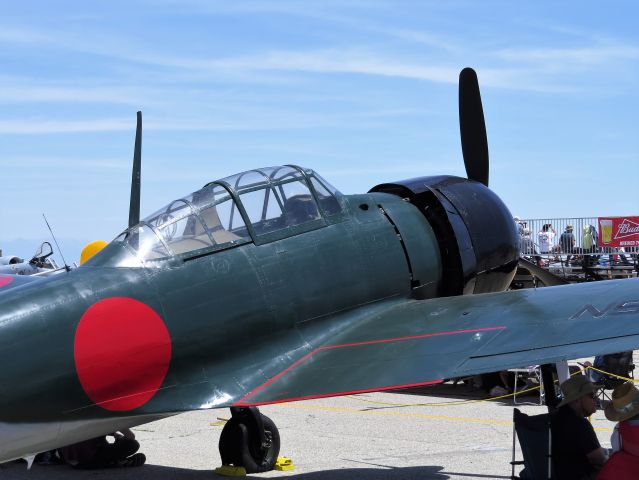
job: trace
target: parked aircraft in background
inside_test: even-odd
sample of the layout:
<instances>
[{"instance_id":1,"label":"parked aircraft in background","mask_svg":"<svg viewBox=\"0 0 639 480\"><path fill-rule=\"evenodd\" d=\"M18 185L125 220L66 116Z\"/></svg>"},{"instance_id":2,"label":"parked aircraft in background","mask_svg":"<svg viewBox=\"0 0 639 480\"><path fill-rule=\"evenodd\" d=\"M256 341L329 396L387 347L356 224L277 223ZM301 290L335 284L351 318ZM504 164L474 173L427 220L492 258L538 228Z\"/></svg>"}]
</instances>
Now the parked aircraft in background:
<instances>
[{"instance_id":1,"label":"parked aircraft in background","mask_svg":"<svg viewBox=\"0 0 639 480\"><path fill-rule=\"evenodd\" d=\"M466 68L460 74L460 131L468 179L450 176L423 177L377 185L364 195L343 195L313 170L292 165L256 169L217 180L139 220L140 122L138 126L129 228L82 266L67 273L0 292L0 461L18 458L190 410L231 407L232 417L221 434L219 447L223 463L242 465L250 472L272 469L280 445L277 427L254 407L265 404L436 383L444 379L639 348L639 280L624 280L506 292L519 262L519 241L512 216L501 200L488 187L488 150L476 72Z\"/></svg>"},{"instance_id":2,"label":"parked aircraft in background","mask_svg":"<svg viewBox=\"0 0 639 480\"><path fill-rule=\"evenodd\" d=\"M37 251L29 261L16 256L10 255L4 256L0 255L0 274L29 275L47 275L62 270L51 256L53 255L53 250L50 242L43 242Z\"/></svg>"}]
</instances>

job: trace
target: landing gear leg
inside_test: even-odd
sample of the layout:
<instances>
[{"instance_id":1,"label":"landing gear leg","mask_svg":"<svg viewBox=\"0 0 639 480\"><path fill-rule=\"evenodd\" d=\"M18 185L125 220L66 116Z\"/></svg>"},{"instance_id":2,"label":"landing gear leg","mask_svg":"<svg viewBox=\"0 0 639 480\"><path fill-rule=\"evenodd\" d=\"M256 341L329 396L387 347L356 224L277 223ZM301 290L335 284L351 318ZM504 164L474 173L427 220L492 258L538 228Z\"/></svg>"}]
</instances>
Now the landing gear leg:
<instances>
[{"instance_id":1,"label":"landing gear leg","mask_svg":"<svg viewBox=\"0 0 639 480\"><path fill-rule=\"evenodd\" d=\"M243 466L247 473L258 473L273 470L278 457L280 446L280 439L278 429L270 418L260 413L257 407L230 407L232 418L227 422L222 431L219 442L219 449L223 465Z\"/></svg>"}]
</instances>

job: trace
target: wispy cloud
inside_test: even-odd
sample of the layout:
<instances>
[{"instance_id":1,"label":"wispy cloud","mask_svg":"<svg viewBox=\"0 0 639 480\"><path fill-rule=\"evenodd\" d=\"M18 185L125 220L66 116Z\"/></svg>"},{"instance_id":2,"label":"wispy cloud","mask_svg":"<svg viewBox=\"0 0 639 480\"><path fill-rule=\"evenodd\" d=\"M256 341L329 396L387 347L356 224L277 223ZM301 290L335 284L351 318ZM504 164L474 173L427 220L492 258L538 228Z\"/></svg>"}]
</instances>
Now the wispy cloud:
<instances>
[{"instance_id":1,"label":"wispy cloud","mask_svg":"<svg viewBox=\"0 0 639 480\"><path fill-rule=\"evenodd\" d=\"M326 18L326 17L340 11L360 11L369 12L373 10L382 10L390 8L386 2L377 0L324 0L320 2L300 2L296 0L279 0L275 1L261 0L247 0L240 2L234 2L210 0L163 0L159 1L155 0L150 2L156 9L160 4L163 8L174 9L180 13L186 12L216 16L225 15L248 15L271 14Z\"/></svg>"},{"instance_id":2,"label":"wispy cloud","mask_svg":"<svg viewBox=\"0 0 639 480\"><path fill-rule=\"evenodd\" d=\"M601 64L615 60L629 60L634 61L639 59L639 46L627 45L603 45L599 46L566 48L515 48L503 49L496 52L495 56L500 59L508 61L532 63L539 65L546 65L550 64L563 66L570 65L592 66Z\"/></svg>"},{"instance_id":3,"label":"wispy cloud","mask_svg":"<svg viewBox=\"0 0 639 480\"><path fill-rule=\"evenodd\" d=\"M175 68L195 70L213 75L242 72L270 72L275 71L312 74L351 74L401 78L450 84L458 84L459 63L438 64L427 59L400 60L361 49L326 49L324 50L292 51L275 51L253 56L243 56L215 59L147 58L147 61ZM488 87L549 92L567 92L576 90L564 78L549 74L530 65L519 67L510 65L505 68L487 66L481 68L481 77L482 87ZM490 61L483 61L488 66Z\"/></svg>"},{"instance_id":4,"label":"wispy cloud","mask_svg":"<svg viewBox=\"0 0 639 480\"><path fill-rule=\"evenodd\" d=\"M250 108L237 114L234 119L204 118L189 118L188 120L167 118L147 118L144 122L144 131L205 132L290 130L329 128L374 128L382 125L375 119L381 119L402 114L398 112L386 111L372 112L370 116L360 114L361 120L355 125L350 125L349 116L338 116L327 114L306 114L302 112L272 112L264 111L251 115ZM0 120L0 135L82 134L80 133L130 131L135 127L131 118L106 118L104 119L69 120L43 120L39 119L25 120Z\"/></svg>"},{"instance_id":5,"label":"wispy cloud","mask_svg":"<svg viewBox=\"0 0 639 480\"><path fill-rule=\"evenodd\" d=\"M340 44L344 39L334 39L335 45L323 48L278 49L267 46L252 53L227 56L199 56L157 53L164 50L125 37L93 32L80 40L73 33L26 30L0 25L0 40L56 48L62 51L80 52L108 59L119 59L138 71L136 76L121 80L137 82L146 75L151 85L170 78L174 86L193 81L229 81L263 83L295 83L300 81L299 74L322 75L349 74L401 78L442 83L456 84L460 67L467 58L476 58L481 66L482 87L565 93L580 89L567 74L579 69L598 69L612 61L636 61L639 57L639 47L610 40L605 42L581 37L572 48L549 48L527 45L473 52L473 45L461 45L458 37L384 25L335 10L329 3L321 8L311 10L313 14L334 25L349 26L360 32L371 32L378 42L374 45L366 45L365 35L344 48ZM140 88L106 86L90 88L77 88L66 85L26 84L0 90L0 102L18 102L20 98L33 102L94 102L105 101L122 104L136 104L142 96L147 101L154 101L153 91L142 94ZM213 14L268 11L282 11L302 15L305 9L295 2L252 2L236 7L220 7L221 11ZM417 52L412 47L398 54L396 47L387 51L379 46L379 38L387 36L414 46L426 45L432 48ZM210 8L206 2L190 2L192 8ZM362 2L353 2L354 8L361 8ZM160 67L163 75L155 78ZM166 84L157 90L166 90ZM154 75L147 74L150 67Z\"/></svg>"},{"instance_id":6,"label":"wispy cloud","mask_svg":"<svg viewBox=\"0 0 639 480\"><path fill-rule=\"evenodd\" d=\"M32 79L21 84L16 80L9 82L0 80L0 103L8 104L31 103L105 103L135 105L139 105L141 97L150 98L149 92L142 92L139 88L127 87L85 87L47 84L46 81L39 85L33 83Z\"/></svg>"},{"instance_id":7,"label":"wispy cloud","mask_svg":"<svg viewBox=\"0 0 639 480\"><path fill-rule=\"evenodd\" d=\"M30 121L18 120L0 120L0 135L22 135L45 134L76 133L115 131L129 131L133 128L131 120L115 119L99 119L97 120L34 120Z\"/></svg>"},{"instance_id":8,"label":"wispy cloud","mask_svg":"<svg viewBox=\"0 0 639 480\"><path fill-rule=\"evenodd\" d=\"M33 44L40 45L45 44L54 40L54 38L47 34L40 31L24 27L18 28L12 26L5 23L0 27L0 42L6 44L10 43L13 44Z\"/></svg>"},{"instance_id":9,"label":"wispy cloud","mask_svg":"<svg viewBox=\"0 0 639 480\"><path fill-rule=\"evenodd\" d=\"M44 156L11 156L2 158L2 163L5 167L30 169L43 167L50 168L92 168L98 170L116 170L129 169L130 165L127 159L116 159L84 158L54 157L42 155Z\"/></svg>"},{"instance_id":10,"label":"wispy cloud","mask_svg":"<svg viewBox=\"0 0 639 480\"><path fill-rule=\"evenodd\" d=\"M259 71L266 70L319 73L351 73L411 78L441 82L452 83L457 82L458 69L451 67L426 66L422 64L401 62L362 50L324 49L323 50L291 51L273 51L258 55L244 56L214 59L192 59L160 57L147 58L147 61L177 68L185 68L212 72L223 71Z\"/></svg>"},{"instance_id":11,"label":"wispy cloud","mask_svg":"<svg viewBox=\"0 0 639 480\"><path fill-rule=\"evenodd\" d=\"M404 164L377 166L367 166L365 173L361 167L355 168L342 167L333 169L329 168L324 169L319 173L330 178L337 177L351 177L360 178L364 175L368 176L385 175L409 176L438 175L442 174L442 165L446 165L450 167L446 174L454 175L456 174L465 176L462 163L455 165L451 163L450 159L442 160L434 160L432 159L428 162L424 162ZM455 171L450 171L451 167Z\"/></svg>"}]
</instances>

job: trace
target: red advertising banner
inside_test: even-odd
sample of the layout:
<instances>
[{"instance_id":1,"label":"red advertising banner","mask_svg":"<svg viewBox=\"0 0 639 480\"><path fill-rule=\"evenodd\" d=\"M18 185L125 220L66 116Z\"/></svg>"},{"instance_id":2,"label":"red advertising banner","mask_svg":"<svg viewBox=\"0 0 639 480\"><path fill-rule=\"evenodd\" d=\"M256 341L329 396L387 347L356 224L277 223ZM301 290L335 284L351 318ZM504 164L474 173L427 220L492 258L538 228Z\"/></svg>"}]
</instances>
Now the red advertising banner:
<instances>
[{"instance_id":1,"label":"red advertising banner","mask_svg":"<svg viewBox=\"0 0 639 480\"><path fill-rule=\"evenodd\" d=\"M598 217L599 233L598 245L601 247L635 247L639 246L639 216L632 216L628 217Z\"/></svg>"}]
</instances>

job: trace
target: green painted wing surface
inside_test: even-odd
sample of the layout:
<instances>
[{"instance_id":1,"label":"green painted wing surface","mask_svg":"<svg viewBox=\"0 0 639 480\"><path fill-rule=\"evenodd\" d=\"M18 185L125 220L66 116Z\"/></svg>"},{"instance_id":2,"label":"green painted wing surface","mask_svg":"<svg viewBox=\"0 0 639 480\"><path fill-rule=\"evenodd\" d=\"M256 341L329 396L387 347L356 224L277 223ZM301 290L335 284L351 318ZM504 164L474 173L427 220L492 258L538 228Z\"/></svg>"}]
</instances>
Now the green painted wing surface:
<instances>
[{"instance_id":1,"label":"green painted wing surface","mask_svg":"<svg viewBox=\"0 0 639 480\"><path fill-rule=\"evenodd\" d=\"M26 275L10 274L0 274L0 293L3 293L13 288L20 287L29 283L37 282L38 281L42 281L44 277Z\"/></svg>"},{"instance_id":2,"label":"green painted wing surface","mask_svg":"<svg viewBox=\"0 0 639 480\"><path fill-rule=\"evenodd\" d=\"M310 346L304 355L253 389L236 404L263 404L439 382L444 379L505 369L572 359L639 348L639 280L632 279L513 291L500 293L417 301L392 301L358 309L334 319L328 328L324 321L301 326L302 336Z\"/></svg>"}]
</instances>

